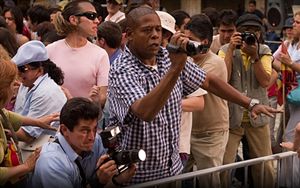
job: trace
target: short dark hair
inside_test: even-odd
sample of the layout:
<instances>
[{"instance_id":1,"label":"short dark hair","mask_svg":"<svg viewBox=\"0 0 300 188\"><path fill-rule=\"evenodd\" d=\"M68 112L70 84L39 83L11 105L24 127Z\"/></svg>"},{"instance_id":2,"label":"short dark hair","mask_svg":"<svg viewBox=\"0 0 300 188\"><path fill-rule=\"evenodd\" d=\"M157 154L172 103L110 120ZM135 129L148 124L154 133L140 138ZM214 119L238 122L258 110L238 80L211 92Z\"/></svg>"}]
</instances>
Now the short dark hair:
<instances>
[{"instance_id":1,"label":"short dark hair","mask_svg":"<svg viewBox=\"0 0 300 188\"><path fill-rule=\"evenodd\" d=\"M98 105L97 105L90 100L86 98L80 97L75 97L73 98L68 100L62 108L60 115L60 123L63 124L71 131L77 126L80 120L91 120L98 119L99 113L99 109Z\"/></svg>"},{"instance_id":2,"label":"short dark hair","mask_svg":"<svg viewBox=\"0 0 300 188\"><path fill-rule=\"evenodd\" d=\"M54 42L64 38L63 36L57 34L56 29L55 31L51 31L46 33L42 36L41 37L41 41L46 45Z\"/></svg>"},{"instance_id":3,"label":"short dark hair","mask_svg":"<svg viewBox=\"0 0 300 188\"><path fill-rule=\"evenodd\" d=\"M216 8L212 7L209 7L205 8L202 12L206 15L207 15L211 22L213 26L213 27L217 26L219 15L219 13Z\"/></svg>"},{"instance_id":4,"label":"short dark hair","mask_svg":"<svg viewBox=\"0 0 300 188\"><path fill-rule=\"evenodd\" d=\"M138 23L140 17L141 17L148 14L153 14L157 16L158 17L157 13L151 8L147 6L142 6L135 8L129 12L126 16L126 21L127 29L131 29L133 30L138 27L140 23Z\"/></svg>"},{"instance_id":5,"label":"short dark hair","mask_svg":"<svg viewBox=\"0 0 300 188\"><path fill-rule=\"evenodd\" d=\"M107 44L110 48L115 48L115 49L120 47L122 39L122 30L119 24L110 21L106 21L106 22L101 23L98 28L97 35L98 39L104 38Z\"/></svg>"},{"instance_id":6,"label":"short dark hair","mask_svg":"<svg viewBox=\"0 0 300 188\"><path fill-rule=\"evenodd\" d=\"M171 15L175 18L176 22L175 22L178 27L180 28L184 22L184 21L186 18L190 18L190 15L186 12L182 10L173 10L175 11L171 12Z\"/></svg>"},{"instance_id":7,"label":"short dark hair","mask_svg":"<svg viewBox=\"0 0 300 188\"><path fill-rule=\"evenodd\" d=\"M44 22L38 24L36 28L37 36L42 37L47 33L51 31L55 31L54 23L53 25L52 23L48 21L44 21Z\"/></svg>"},{"instance_id":8,"label":"short dark hair","mask_svg":"<svg viewBox=\"0 0 300 188\"><path fill-rule=\"evenodd\" d=\"M41 23L45 21L50 21L50 11L45 7L41 5L36 5L32 7L28 10L27 15L30 19L32 24L37 24Z\"/></svg>"},{"instance_id":9,"label":"short dark hair","mask_svg":"<svg viewBox=\"0 0 300 188\"><path fill-rule=\"evenodd\" d=\"M218 26L223 25L224 25L228 26L233 24L234 26L235 24L235 23L238 17L236 12L234 10L230 9L225 9L221 10L221 11L219 15L219 19Z\"/></svg>"},{"instance_id":10,"label":"short dark hair","mask_svg":"<svg viewBox=\"0 0 300 188\"><path fill-rule=\"evenodd\" d=\"M208 39L209 43L208 45L210 46L212 41L213 35L213 26L208 16L204 14L198 14L193 16L192 16L190 21L187 24L185 28L185 29L189 30L198 38L202 40L207 39Z\"/></svg>"},{"instance_id":11,"label":"short dark hair","mask_svg":"<svg viewBox=\"0 0 300 188\"><path fill-rule=\"evenodd\" d=\"M254 0L250 0L248 4L252 4L256 6L256 1Z\"/></svg>"}]
</instances>

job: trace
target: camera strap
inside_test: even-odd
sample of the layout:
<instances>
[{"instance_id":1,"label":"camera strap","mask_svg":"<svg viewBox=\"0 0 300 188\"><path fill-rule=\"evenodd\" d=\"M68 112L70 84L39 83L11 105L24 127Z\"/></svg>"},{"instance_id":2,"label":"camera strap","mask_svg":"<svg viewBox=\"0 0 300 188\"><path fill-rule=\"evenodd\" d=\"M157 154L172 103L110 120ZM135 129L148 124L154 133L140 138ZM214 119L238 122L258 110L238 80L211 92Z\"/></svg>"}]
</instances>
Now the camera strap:
<instances>
[{"instance_id":1,"label":"camera strap","mask_svg":"<svg viewBox=\"0 0 300 188\"><path fill-rule=\"evenodd\" d=\"M78 157L75 161L75 163L77 166L80 172L81 180L81 187L83 188L87 187L87 183L86 176L82 167L80 163L79 159ZM53 142L54 142L60 145L60 146L64 152L65 153L66 153L59 141L57 137Z\"/></svg>"}]
</instances>

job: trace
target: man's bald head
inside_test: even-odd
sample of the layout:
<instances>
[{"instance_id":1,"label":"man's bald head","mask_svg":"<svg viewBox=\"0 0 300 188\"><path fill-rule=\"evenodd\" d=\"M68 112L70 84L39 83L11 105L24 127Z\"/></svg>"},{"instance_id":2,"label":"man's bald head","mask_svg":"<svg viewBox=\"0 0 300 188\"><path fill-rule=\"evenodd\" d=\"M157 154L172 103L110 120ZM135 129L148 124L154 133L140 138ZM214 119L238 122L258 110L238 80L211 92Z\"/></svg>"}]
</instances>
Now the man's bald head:
<instances>
[{"instance_id":1,"label":"man's bald head","mask_svg":"<svg viewBox=\"0 0 300 188\"><path fill-rule=\"evenodd\" d=\"M137 8L136 8L130 11L126 16L126 22L128 28L133 30L134 28L138 27L139 21L139 19L143 16L150 14L156 14L154 15L158 16L155 11L151 8L147 6L142 6Z\"/></svg>"}]
</instances>

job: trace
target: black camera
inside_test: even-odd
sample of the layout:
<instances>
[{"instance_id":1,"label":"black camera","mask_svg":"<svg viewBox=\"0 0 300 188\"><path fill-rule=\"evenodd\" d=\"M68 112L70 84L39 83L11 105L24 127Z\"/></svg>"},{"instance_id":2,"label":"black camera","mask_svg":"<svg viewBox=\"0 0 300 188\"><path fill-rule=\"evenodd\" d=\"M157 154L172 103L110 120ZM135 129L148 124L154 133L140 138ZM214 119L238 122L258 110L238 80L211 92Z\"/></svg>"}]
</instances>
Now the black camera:
<instances>
[{"instance_id":1,"label":"black camera","mask_svg":"<svg viewBox=\"0 0 300 188\"><path fill-rule=\"evenodd\" d=\"M145 161L146 157L146 154L144 150L140 149L126 150L122 150L118 143L118 137L121 133L120 128L119 126L111 126L109 127L108 127L100 133L104 147L108 149L108 155L110 156L108 160L114 160L116 163L118 170L119 174L126 170L131 164L142 161Z\"/></svg>"},{"instance_id":2,"label":"black camera","mask_svg":"<svg viewBox=\"0 0 300 188\"><path fill-rule=\"evenodd\" d=\"M209 46L204 44L202 44L199 42L190 40L187 44L186 47L186 52L188 56L193 56L199 54L204 54L209 50Z\"/></svg>"},{"instance_id":3,"label":"black camera","mask_svg":"<svg viewBox=\"0 0 300 188\"><path fill-rule=\"evenodd\" d=\"M249 32L245 31L247 32L240 33L242 34L240 35L242 39L243 42L244 40L246 44L250 45L254 45L257 41L256 35L253 33ZM239 49L240 49L241 45L237 45L236 48Z\"/></svg>"}]
</instances>

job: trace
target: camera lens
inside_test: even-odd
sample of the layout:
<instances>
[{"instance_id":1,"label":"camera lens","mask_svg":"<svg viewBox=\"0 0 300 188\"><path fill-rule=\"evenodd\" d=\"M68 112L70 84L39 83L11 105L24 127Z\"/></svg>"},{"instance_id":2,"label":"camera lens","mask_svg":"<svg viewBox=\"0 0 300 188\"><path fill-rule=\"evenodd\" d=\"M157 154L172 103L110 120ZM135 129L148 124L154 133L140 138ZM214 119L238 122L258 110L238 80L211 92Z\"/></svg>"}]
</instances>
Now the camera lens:
<instances>
[{"instance_id":1,"label":"camera lens","mask_svg":"<svg viewBox=\"0 0 300 188\"><path fill-rule=\"evenodd\" d=\"M186 51L189 56L192 56L197 54L197 48L193 42L189 41L186 46Z\"/></svg>"},{"instance_id":2,"label":"camera lens","mask_svg":"<svg viewBox=\"0 0 300 188\"><path fill-rule=\"evenodd\" d=\"M121 165L130 164L138 162L143 161L146 159L146 154L144 150L140 149L140 150L135 149L133 150L125 150L119 151L114 153L113 158L115 160L116 164Z\"/></svg>"},{"instance_id":3,"label":"camera lens","mask_svg":"<svg viewBox=\"0 0 300 188\"><path fill-rule=\"evenodd\" d=\"M254 45L256 42L256 38L255 34L248 32L243 32L245 33L241 33L242 41L246 41L244 42L249 45Z\"/></svg>"}]
</instances>

